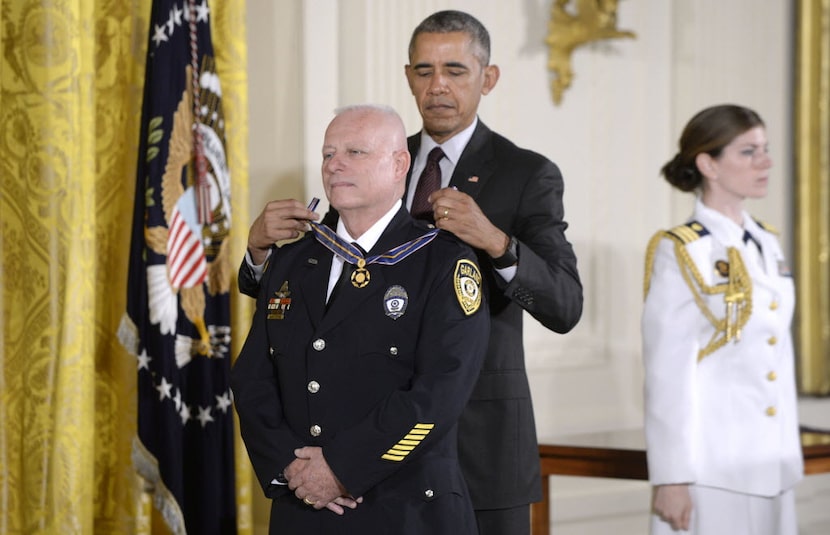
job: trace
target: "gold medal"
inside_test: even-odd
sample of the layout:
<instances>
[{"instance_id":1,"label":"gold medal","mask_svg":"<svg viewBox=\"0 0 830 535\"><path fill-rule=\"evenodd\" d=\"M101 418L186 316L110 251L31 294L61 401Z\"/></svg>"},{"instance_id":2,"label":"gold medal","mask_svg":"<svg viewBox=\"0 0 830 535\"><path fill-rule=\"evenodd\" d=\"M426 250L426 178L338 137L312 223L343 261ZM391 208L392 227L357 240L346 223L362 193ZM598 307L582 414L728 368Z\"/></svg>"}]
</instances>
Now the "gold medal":
<instances>
[{"instance_id":1,"label":"gold medal","mask_svg":"<svg viewBox=\"0 0 830 535\"><path fill-rule=\"evenodd\" d=\"M357 262L355 271L351 275L351 283L356 288L364 288L370 283L370 272L365 268L366 264L366 260L360 257Z\"/></svg>"}]
</instances>

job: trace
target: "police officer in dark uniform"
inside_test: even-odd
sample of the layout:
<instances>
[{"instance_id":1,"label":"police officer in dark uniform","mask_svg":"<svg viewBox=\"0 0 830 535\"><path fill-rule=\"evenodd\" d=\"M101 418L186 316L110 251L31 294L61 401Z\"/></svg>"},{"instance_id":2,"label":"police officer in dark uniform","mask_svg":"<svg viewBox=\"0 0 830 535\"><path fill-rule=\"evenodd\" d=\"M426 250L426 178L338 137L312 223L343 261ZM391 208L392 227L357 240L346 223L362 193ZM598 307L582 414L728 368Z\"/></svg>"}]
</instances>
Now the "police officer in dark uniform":
<instances>
[{"instance_id":1,"label":"police officer in dark uniform","mask_svg":"<svg viewBox=\"0 0 830 535\"><path fill-rule=\"evenodd\" d=\"M490 316L482 299L481 274L471 249L448 233L414 221L400 202L410 161L401 117L389 108L364 105L341 109L327 128L323 151L323 182L329 202L340 214L336 229L316 224L301 240L277 249L263 277L251 331L232 372L232 386L242 434L257 476L267 496L272 499L270 533L351 534L355 533L476 534L476 523L470 498L457 458L457 422L473 388L486 351Z\"/></svg>"}]
</instances>

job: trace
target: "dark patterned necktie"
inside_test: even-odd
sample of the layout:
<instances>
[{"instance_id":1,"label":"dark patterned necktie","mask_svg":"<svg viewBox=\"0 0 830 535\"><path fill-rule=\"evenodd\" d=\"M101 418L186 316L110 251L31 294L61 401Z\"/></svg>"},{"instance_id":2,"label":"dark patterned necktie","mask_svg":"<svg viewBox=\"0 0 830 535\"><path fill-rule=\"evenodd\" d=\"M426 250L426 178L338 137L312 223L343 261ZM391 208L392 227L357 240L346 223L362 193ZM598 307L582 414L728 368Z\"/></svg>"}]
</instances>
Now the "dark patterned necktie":
<instances>
[{"instance_id":1,"label":"dark patterned necktie","mask_svg":"<svg viewBox=\"0 0 830 535\"><path fill-rule=\"evenodd\" d=\"M443 150L439 147L434 147L428 155L427 162L418 181L410 210L411 215L415 218L432 222L434 220L432 207L428 199L430 195L441 187L441 171L439 163L444 156Z\"/></svg>"}]
</instances>

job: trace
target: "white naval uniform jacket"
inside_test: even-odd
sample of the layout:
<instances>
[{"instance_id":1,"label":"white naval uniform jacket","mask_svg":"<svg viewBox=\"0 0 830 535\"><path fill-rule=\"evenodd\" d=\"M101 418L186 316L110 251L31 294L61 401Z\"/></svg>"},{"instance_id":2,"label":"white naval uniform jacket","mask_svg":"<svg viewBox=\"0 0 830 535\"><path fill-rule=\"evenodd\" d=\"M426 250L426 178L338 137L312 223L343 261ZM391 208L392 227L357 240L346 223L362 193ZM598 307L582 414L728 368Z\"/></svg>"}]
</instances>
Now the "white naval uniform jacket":
<instances>
[{"instance_id":1,"label":"white naval uniform jacket","mask_svg":"<svg viewBox=\"0 0 830 535\"><path fill-rule=\"evenodd\" d=\"M761 245L763 266L747 249L756 245L742 242L744 230L722 214L706 207L698 200L692 221L698 221L704 229L683 244L707 285L715 285L728 282L715 268L716 261L727 261L727 247L737 248L752 280L751 312L738 341L731 341L698 361L699 351L711 341L716 329L702 313L678 265L674 239L666 237L658 242L641 323L645 372L645 426L650 484L690 483L761 496L773 496L791 487L803 477L803 462L798 428L793 349L790 328L794 305L794 284L776 236L744 214L745 227ZM723 293L703 296L714 315L722 319L726 312Z\"/></svg>"}]
</instances>

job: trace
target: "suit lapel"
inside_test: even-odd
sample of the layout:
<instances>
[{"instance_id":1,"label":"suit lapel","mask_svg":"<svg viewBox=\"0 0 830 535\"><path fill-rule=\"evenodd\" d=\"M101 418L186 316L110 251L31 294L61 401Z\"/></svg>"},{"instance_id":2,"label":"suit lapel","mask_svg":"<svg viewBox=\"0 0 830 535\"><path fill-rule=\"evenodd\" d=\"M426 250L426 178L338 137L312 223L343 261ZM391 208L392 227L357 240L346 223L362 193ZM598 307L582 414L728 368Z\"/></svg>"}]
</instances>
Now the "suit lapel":
<instances>
[{"instance_id":1,"label":"suit lapel","mask_svg":"<svg viewBox=\"0 0 830 535\"><path fill-rule=\"evenodd\" d=\"M492 176L494 169L494 162L492 142L490 129L479 120L477 125L455 168L450 184L475 199Z\"/></svg>"},{"instance_id":2,"label":"suit lapel","mask_svg":"<svg viewBox=\"0 0 830 535\"><path fill-rule=\"evenodd\" d=\"M370 299L385 287L383 272L381 266L371 265L367 267L370 274L370 281L368 285L362 288L356 288L351 284L347 282L339 289L336 297L329 306L321 320L319 331L322 334L334 328L345 320L353 318L355 314L355 310L360 309L364 302Z\"/></svg>"},{"instance_id":3,"label":"suit lapel","mask_svg":"<svg viewBox=\"0 0 830 535\"><path fill-rule=\"evenodd\" d=\"M494 172L494 161L492 143L492 131L479 120L471 138L461 155L448 185L455 187L475 199ZM420 147L421 132L408 138L408 145L413 163ZM408 192L412 171L411 166L407 176L407 187L404 191ZM403 198L406 205L406 193Z\"/></svg>"},{"instance_id":4,"label":"suit lapel","mask_svg":"<svg viewBox=\"0 0 830 535\"><path fill-rule=\"evenodd\" d=\"M325 312L325 300L332 260L332 254L314 239L315 244L309 248L305 264L302 269L311 270L304 278L300 285L301 295L307 310L308 315L314 325L319 324Z\"/></svg>"},{"instance_id":5,"label":"suit lapel","mask_svg":"<svg viewBox=\"0 0 830 535\"><path fill-rule=\"evenodd\" d=\"M403 206L407 206L407 199L410 182L412 179L412 166L418 153L420 146L421 135L420 132L409 137L407 141L411 159L410 167L407 173L406 184L403 197Z\"/></svg>"},{"instance_id":6,"label":"suit lapel","mask_svg":"<svg viewBox=\"0 0 830 535\"><path fill-rule=\"evenodd\" d=\"M777 285L779 274L778 259L775 253L775 249L774 244L769 242L764 235L756 230L753 236L755 236L761 249L760 253L760 257L763 267L756 265L756 272L752 272L759 283L773 286ZM746 245L756 247L752 243Z\"/></svg>"}]
</instances>

